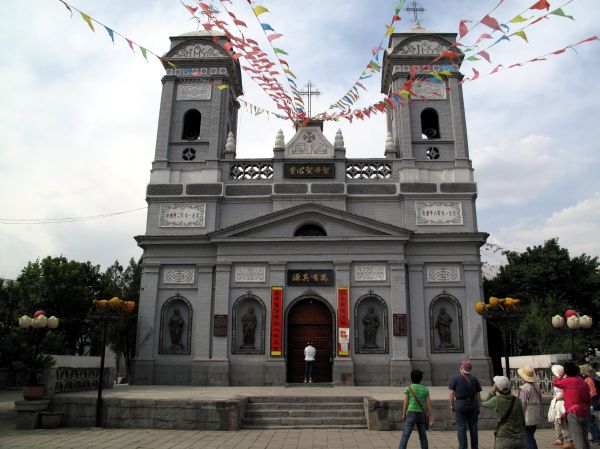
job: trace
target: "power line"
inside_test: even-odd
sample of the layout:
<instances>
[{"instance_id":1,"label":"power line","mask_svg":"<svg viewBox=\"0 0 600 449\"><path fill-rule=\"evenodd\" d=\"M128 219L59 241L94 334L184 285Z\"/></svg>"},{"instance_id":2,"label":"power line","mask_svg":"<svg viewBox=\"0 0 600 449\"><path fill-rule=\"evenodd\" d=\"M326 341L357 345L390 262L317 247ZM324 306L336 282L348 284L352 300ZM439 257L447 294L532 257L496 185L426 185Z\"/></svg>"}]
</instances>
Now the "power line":
<instances>
[{"instance_id":1,"label":"power line","mask_svg":"<svg viewBox=\"0 0 600 449\"><path fill-rule=\"evenodd\" d=\"M0 224L14 225L33 224L35 225L44 224L65 223L87 221L131 213L147 209L147 205L146 207L139 208L109 213L88 216L74 217L52 218L0 218Z\"/></svg>"}]
</instances>

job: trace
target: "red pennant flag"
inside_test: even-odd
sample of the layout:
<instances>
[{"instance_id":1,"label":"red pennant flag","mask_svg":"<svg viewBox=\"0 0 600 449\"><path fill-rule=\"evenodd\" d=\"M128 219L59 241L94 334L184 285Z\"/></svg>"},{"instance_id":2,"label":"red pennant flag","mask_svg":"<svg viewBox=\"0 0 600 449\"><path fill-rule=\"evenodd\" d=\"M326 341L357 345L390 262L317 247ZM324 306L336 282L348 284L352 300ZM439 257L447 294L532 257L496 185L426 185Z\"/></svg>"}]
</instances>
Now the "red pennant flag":
<instances>
[{"instance_id":1,"label":"red pennant flag","mask_svg":"<svg viewBox=\"0 0 600 449\"><path fill-rule=\"evenodd\" d=\"M550 6L550 5L547 0L540 0L537 2L528 9L533 9L540 10L544 9L548 10Z\"/></svg>"},{"instance_id":2,"label":"red pennant flag","mask_svg":"<svg viewBox=\"0 0 600 449\"><path fill-rule=\"evenodd\" d=\"M501 28L500 28L497 20L488 15L487 15L479 22L495 30L501 31L502 32Z\"/></svg>"},{"instance_id":3,"label":"red pennant flag","mask_svg":"<svg viewBox=\"0 0 600 449\"><path fill-rule=\"evenodd\" d=\"M125 38L128 44L132 51L134 51L133 44L134 43L130 40L126 38Z\"/></svg>"},{"instance_id":4,"label":"red pennant flag","mask_svg":"<svg viewBox=\"0 0 600 449\"><path fill-rule=\"evenodd\" d=\"M227 42L223 44L223 48L228 52L232 50L233 46L234 45L230 42Z\"/></svg>"},{"instance_id":5,"label":"red pennant flag","mask_svg":"<svg viewBox=\"0 0 600 449\"><path fill-rule=\"evenodd\" d=\"M573 45L574 46L576 46L583 43L592 41L597 40L599 40L599 37L597 36L592 36L592 37L585 39Z\"/></svg>"},{"instance_id":6,"label":"red pennant flag","mask_svg":"<svg viewBox=\"0 0 600 449\"><path fill-rule=\"evenodd\" d=\"M205 23L201 25L208 31L210 31L214 28L214 24Z\"/></svg>"},{"instance_id":7,"label":"red pennant flag","mask_svg":"<svg viewBox=\"0 0 600 449\"><path fill-rule=\"evenodd\" d=\"M515 67L520 67L523 65L520 63L515 63L517 64L513 64L508 67L508 69Z\"/></svg>"},{"instance_id":8,"label":"red pennant flag","mask_svg":"<svg viewBox=\"0 0 600 449\"><path fill-rule=\"evenodd\" d=\"M277 33L273 34L270 35L266 37L269 41L270 42L274 41L274 40L279 38L283 36L283 34Z\"/></svg>"},{"instance_id":9,"label":"red pennant flag","mask_svg":"<svg viewBox=\"0 0 600 449\"><path fill-rule=\"evenodd\" d=\"M62 0L58 0L62 2L60 3L63 3L67 10L71 13L71 17L72 17L73 13L70 7L67 3Z\"/></svg>"},{"instance_id":10,"label":"red pennant flag","mask_svg":"<svg viewBox=\"0 0 600 449\"><path fill-rule=\"evenodd\" d=\"M564 48L553 52L551 53L557 55L564 53L567 49L567 47Z\"/></svg>"},{"instance_id":11,"label":"red pennant flag","mask_svg":"<svg viewBox=\"0 0 600 449\"><path fill-rule=\"evenodd\" d=\"M484 33L480 35L480 36L475 43L476 46L481 40L486 39L492 39L492 36L490 34Z\"/></svg>"},{"instance_id":12,"label":"red pennant flag","mask_svg":"<svg viewBox=\"0 0 600 449\"><path fill-rule=\"evenodd\" d=\"M468 32L468 27L467 29L466 23L472 22L471 21L466 19L462 19L460 22L459 27L459 38L461 38L465 36Z\"/></svg>"},{"instance_id":13,"label":"red pennant flag","mask_svg":"<svg viewBox=\"0 0 600 449\"><path fill-rule=\"evenodd\" d=\"M492 74L493 74L499 71L500 68L504 66L501 64L500 64L496 66L491 73Z\"/></svg>"},{"instance_id":14,"label":"red pennant flag","mask_svg":"<svg viewBox=\"0 0 600 449\"><path fill-rule=\"evenodd\" d=\"M184 4L185 8L193 15L195 15L195 14L198 9L198 7L194 7L187 5Z\"/></svg>"},{"instance_id":15,"label":"red pennant flag","mask_svg":"<svg viewBox=\"0 0 600 449\"><path fill-rule=\"evenodd\" d=\"M472 68L473 72L474 72L474 76L470 79L472 80L475 80L479 77L479 73L476 69Z\"/></svg>"},{"instance_id":16,"label":"red pennant flag","mask_svg":"<svg viewBox=\"0 0 600 449\"><path fill-rule=\"evenodd\" d=\"M488 53L485 51L483 50L477 53L477 54L481 56L489 63L491 63L490 57Z\"/></svg>"}]
</instances>

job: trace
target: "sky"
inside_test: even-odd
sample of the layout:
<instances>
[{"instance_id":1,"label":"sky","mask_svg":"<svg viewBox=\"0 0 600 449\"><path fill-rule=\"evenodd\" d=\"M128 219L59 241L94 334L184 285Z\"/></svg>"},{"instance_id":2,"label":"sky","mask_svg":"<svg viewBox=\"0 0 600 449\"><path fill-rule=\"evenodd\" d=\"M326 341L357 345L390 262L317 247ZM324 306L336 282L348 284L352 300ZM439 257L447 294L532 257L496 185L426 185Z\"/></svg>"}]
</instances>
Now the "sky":
<instances>
[{"instance_id":1,"label":"sky","mask_svg":"<svg viewBox=\"0 0 600 449\"><path fill-rule=\"evenodd\" d=\"M132 237L146 232L145 191L154 154L163 69L154 56L145 59L117 36L114 44L101 26L93 33L77 13L72 16L58 0L27 1L3 0L0 4L0 197L0 277L14 279L29 260L58 255L107 267L117 259L124 264L142 254ZM600 41L583 44L560 55L463 84L469 145L479 192L477 203L479 230L490 233L489 241L509 250L521 250L554 237L575 256L584 253L600 257L600 141L597 137L600 97L597 78ZM310 80L322 94L313 101L313 112L321 112L342 97L358 78L371 58L371 49L380 43L399 0L263 0L254 2L271 10L260 17L284 36L275 42L289 53L287 59L301 86ZM196 23L178 0L143 1L73 0L71 5L155 53L164 54L169 48L169 36L195 30ZM474 66L483 76L499 64L508 65L538 57L600 33L600 11L595 0L550 1L552 10L560 6L576 20L554 16L526 29L528 43L516 36L489 50L492 62L478 61L463 67L469 77ZM237 140L237 158L270 158L277 131L282 128L287 141L294 135L290 122L251 114L241 108ZM338 128L343 132L348 158L382 158L387 128L382 114L367 121L326 122L324 132L331 142ZM420 24L431 31L457 32L460 19L480 20L499 2L495 0L420 0L425 9ZM248 24L247 36L256 38L262 35L246 1L236 0L225 5ZM502 24L528 8L535 0L507 0L492 14ZM275 111L274 104L248 77L244 77L244 101ZM364 107L381 100L379 73L364 83L368 90L356 105ZM31 220L96 216L106 217L49 224L29 224ZM396 31L408 30L412 18L403 10ZM491 264L502 263L500 252L485 251L483 258ZM480 24L466 36L474 39L491 30Z\"/></svg>"}]
</instances>

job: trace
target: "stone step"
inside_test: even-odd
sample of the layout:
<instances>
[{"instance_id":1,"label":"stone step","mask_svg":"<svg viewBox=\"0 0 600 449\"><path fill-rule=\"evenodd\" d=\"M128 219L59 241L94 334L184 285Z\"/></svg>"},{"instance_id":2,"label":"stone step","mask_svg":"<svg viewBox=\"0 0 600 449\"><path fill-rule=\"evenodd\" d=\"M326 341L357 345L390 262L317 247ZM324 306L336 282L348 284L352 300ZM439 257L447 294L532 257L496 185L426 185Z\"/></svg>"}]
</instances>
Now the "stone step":
<instances>
[{"instance_id":1,"label":"stone step","mask_svg":"<svg viewBox=\"0 0 600 449\"><path fill-rule=\"evenodd\" d=\"M329 424L325 425L273 425L247 425L243 425L243 429L254 430L273 430L284 429L288 430L297 429L367 429L366 423L365 425L333 425Z\"/></svg>"},{"instance_id":2,"label":"stone step","mask_svg":"<svg viewBox=\"0 0 600 449\"><path fill-rule=\"evenodd\" d=\"M364 418L364 410L342 410L331 409L327 410L246 410L245 418L251 419L258 418L268 418L291 417L303 417L316 418L331 417L333 416L343 418Z\"/></svg>"},{"instance_id":3,"label":"stone step","mask_svg":"<svg viewBox=\"0 0 600 449\"><path fill-rule=\"evenodd\" d=\"M316 410L357 410L364 411L364 405L360 403L293 403L289 402L285 403L280 403L276 402L270 403L253 403L249 402L247 405L247 410L303 410L307 409Z\"/></svg>"},{"instance_id":4,"label":"stone step","mask_svg":"<svg viewBox=\"0 0 600 449\"><path fill-rule=\"evenodd\" d=\"M307 395L303 396L263 396L265 397L258 396L248 397L248 403L285 403L287 402L292 403L311 403L311 404L324 402L333 403L363 403L363 399L362 396L312 396Z\"/></svg>"},{"instance_id":5,"label":"stone step","mask_svg":"<svg viewBox=\"0 0 600 449\"><path fill-rule=\"evenodd\" d=\"M242 427L247 428L247 426L259 426L262 428L267 428L267 426L301 426L309 428L316 426L337 426L344 425L361 426L366 428L366 420L364 417L360 418L343 418L333 417L311 418L280 417L278 418L258 418L248 419L244 418Z\"/></svg>"}]
</instances>

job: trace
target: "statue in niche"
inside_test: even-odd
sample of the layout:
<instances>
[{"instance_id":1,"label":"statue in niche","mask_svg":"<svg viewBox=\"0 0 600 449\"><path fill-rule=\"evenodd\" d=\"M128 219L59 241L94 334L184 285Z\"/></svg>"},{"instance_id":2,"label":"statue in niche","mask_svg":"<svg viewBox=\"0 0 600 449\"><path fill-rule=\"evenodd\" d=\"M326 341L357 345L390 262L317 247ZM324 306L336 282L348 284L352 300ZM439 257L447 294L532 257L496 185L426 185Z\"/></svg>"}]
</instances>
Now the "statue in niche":
<instances>
[{"instance_id":1,"label":"statue in niche","mask_svg":"<svg viewBox=\"0 0 600 449\"><path fill-rule=\"evenodd\" d=\"M257 324L257 320L256 316L254 312L254 307L250 306L247 313L243 315L241 320L243 327L243 342L242 349L255 349L255 333Z\"/></svg>"},{"instance_id":2,"label":"statue in niche","mask_svg":"<svg viewBox=\"0 0 600 449\"><path fill-rule=\"evenodd\" d=\"M447 312L445 307L441 307L436 321L435 327L438 333L439 339L440 339L439 348L452 348L455 346L452 342L451 328L452 318Z\"/></svg>"},{"instance_id":3,"label":"statue in niche","mask_svg":"<svg viewBox=\"0 0 600 449\"><path fill-rule=\"evenodd\" d=\"M171 340L171 349L183 349L182 339L184 324L184 320L180 313L179 309L175 309L169 320L169 328Z\"/></svg>"},{"instance_id":4,"label":"statue in niche","mask_svg":"<svg viewBox=\"0 0 600 449\"><path fill-rule=\"evenodd\" d=\"M376 342L377 331L379 327L379 319L378 315L374 312L374 306L370 305L368 309L368 313L364 316L362 321L364 326L364 340L363 349L378 349L378 346Z\"/></svg>"}]
</instances>

